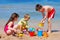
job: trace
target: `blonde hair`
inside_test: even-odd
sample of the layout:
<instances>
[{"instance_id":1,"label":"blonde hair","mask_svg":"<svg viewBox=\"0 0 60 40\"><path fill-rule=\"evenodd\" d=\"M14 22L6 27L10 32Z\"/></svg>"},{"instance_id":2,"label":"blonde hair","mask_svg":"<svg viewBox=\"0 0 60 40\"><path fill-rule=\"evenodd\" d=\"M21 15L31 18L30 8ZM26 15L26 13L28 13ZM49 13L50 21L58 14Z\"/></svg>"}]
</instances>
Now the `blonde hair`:
<instances>
[{"instance_id":1,"label":"blonde hair","mask_svg":"<svg viewBox=\"0 0 60 40\"><path fill-rule=\"evenodd\" d=\"M30 18L30 15L29 14L25 14L24 17L25 18Z\"/></svg>"}]
</instances>

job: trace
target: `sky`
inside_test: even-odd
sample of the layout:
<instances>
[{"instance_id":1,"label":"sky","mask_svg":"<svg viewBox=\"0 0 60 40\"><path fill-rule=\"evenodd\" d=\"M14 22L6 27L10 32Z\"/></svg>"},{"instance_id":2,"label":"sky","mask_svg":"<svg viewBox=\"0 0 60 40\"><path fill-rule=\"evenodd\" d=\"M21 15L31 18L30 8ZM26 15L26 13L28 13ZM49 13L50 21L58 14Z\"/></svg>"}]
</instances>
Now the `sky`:
<instances>
[{"instance_id":1,"label":"sky","mask_svg":"<svg viewBox=\"0 0 60 40\"><path fill-rule=\"evenodd\" d=\"M37 1L43 1L41 0L0 0L0 4L9 3L19 3L30 2L37 2L35 1L39 2Z\"/></svg>"},{"instance_id":2,"label":"sky","mask_svg":"<svg viewBox=\"0 0 60 40\"><path fill-rule=\"evenodd\" d=\"M55 2L60 2L60 0L0 0L0 4L4 4L11 3L19 3L30 2L40 2L45 1L50 2L48 1Z\"/></svg>"}]
</instances>

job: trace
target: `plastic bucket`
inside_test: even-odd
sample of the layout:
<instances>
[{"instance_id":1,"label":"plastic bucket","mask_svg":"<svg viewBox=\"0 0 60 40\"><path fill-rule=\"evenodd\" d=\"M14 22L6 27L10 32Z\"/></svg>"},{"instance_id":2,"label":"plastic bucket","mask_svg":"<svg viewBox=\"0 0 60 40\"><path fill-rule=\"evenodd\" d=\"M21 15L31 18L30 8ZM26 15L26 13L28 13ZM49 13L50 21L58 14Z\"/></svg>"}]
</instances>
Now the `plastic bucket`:
<instances>
[{"instance_id":1,"label":"plastic bucket","mask_svg":"<svg viewBox=\"0 0 60 40\"><path fill-rule=\"evenodd\" d=\"M39 30L37 34L40 38L43 34L43 31L41 30Z\"/></svg>"},{"instance_id":2,"label":"plastic bucket","mask_svg":"<svg viewBox=\"0 0 60 40\"><path fill-rule=\"evenodd\" d=\"M31 37L34 36L35 32L31 32L29 33Z\"/></svg>"}]
</instances>

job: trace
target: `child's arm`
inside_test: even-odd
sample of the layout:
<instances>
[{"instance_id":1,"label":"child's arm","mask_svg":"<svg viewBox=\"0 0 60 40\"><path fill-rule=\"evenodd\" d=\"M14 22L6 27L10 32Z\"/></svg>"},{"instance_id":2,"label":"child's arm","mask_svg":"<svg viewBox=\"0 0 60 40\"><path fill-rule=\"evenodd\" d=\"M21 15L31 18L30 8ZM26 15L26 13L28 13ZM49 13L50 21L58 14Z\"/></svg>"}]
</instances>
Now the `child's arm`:
<instances>
[{"instance_id":1,"label":"child's arm","mask_svg":"<svg viewBox=\"0 0 60 40\"><path fill-rule=\"evenodd\" d=\"M42 12L43 18L41 21L43 23L44 23L48 15L48 13L46 13L46 15L43 13Z\"/></svg>"},{"instance_id":2,"label":"child's arm","mask_svg":"<svg viewBox=\"0 0 60 40\"><path fill-rule=\"evenodd\" d=\"M51 9L49 7L46 12L44 13L46 13L43 19L43 21L47 18L48 14L49 11L50 13Z\"/></svg>"},{"instance_id":3,"label":"child's arm","mask_svg":"<svg viewBox=\"0 0 60 40\"><path fill-rule=\"evenodd\" d=\"M22 25L19 25L19 28L21 32L21 29Z\"/></svg>"},{"instance_id":4,"label":"child's arm","mask_svg":"<svg viewBox=\"0 0 60 40\"><path fill-rule=\"evenodd\" d=\"M45 15L43 11L42 13L43 19Z\"/></svg>"},{"instance_id":5,"label":"child's arm","mask_svg":"<svg viewBox=\"0 0 60 40\"><path fill-rule=\"evenodd\" d=\"M21 33L22 27L22 21L20 20L18 24L18 30L19 28Z\"/></svg>"}]
</instances>

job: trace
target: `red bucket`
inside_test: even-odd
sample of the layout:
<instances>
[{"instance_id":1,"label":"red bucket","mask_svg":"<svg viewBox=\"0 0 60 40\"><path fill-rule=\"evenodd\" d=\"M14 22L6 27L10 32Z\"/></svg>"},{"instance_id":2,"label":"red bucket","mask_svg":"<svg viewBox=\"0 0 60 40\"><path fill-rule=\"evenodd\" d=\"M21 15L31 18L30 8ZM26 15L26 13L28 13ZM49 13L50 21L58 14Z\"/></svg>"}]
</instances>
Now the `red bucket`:
<instances>
[{"instance_id":1,"label":"red bucket","mask_svg":"<svg viewBox=\"0 0 60 40\"><path fill-rule=\"evenodd\" d=\"M31 37L34 36L35 32L31 32L29 33Z\"/></svg>"}]
</instances>

